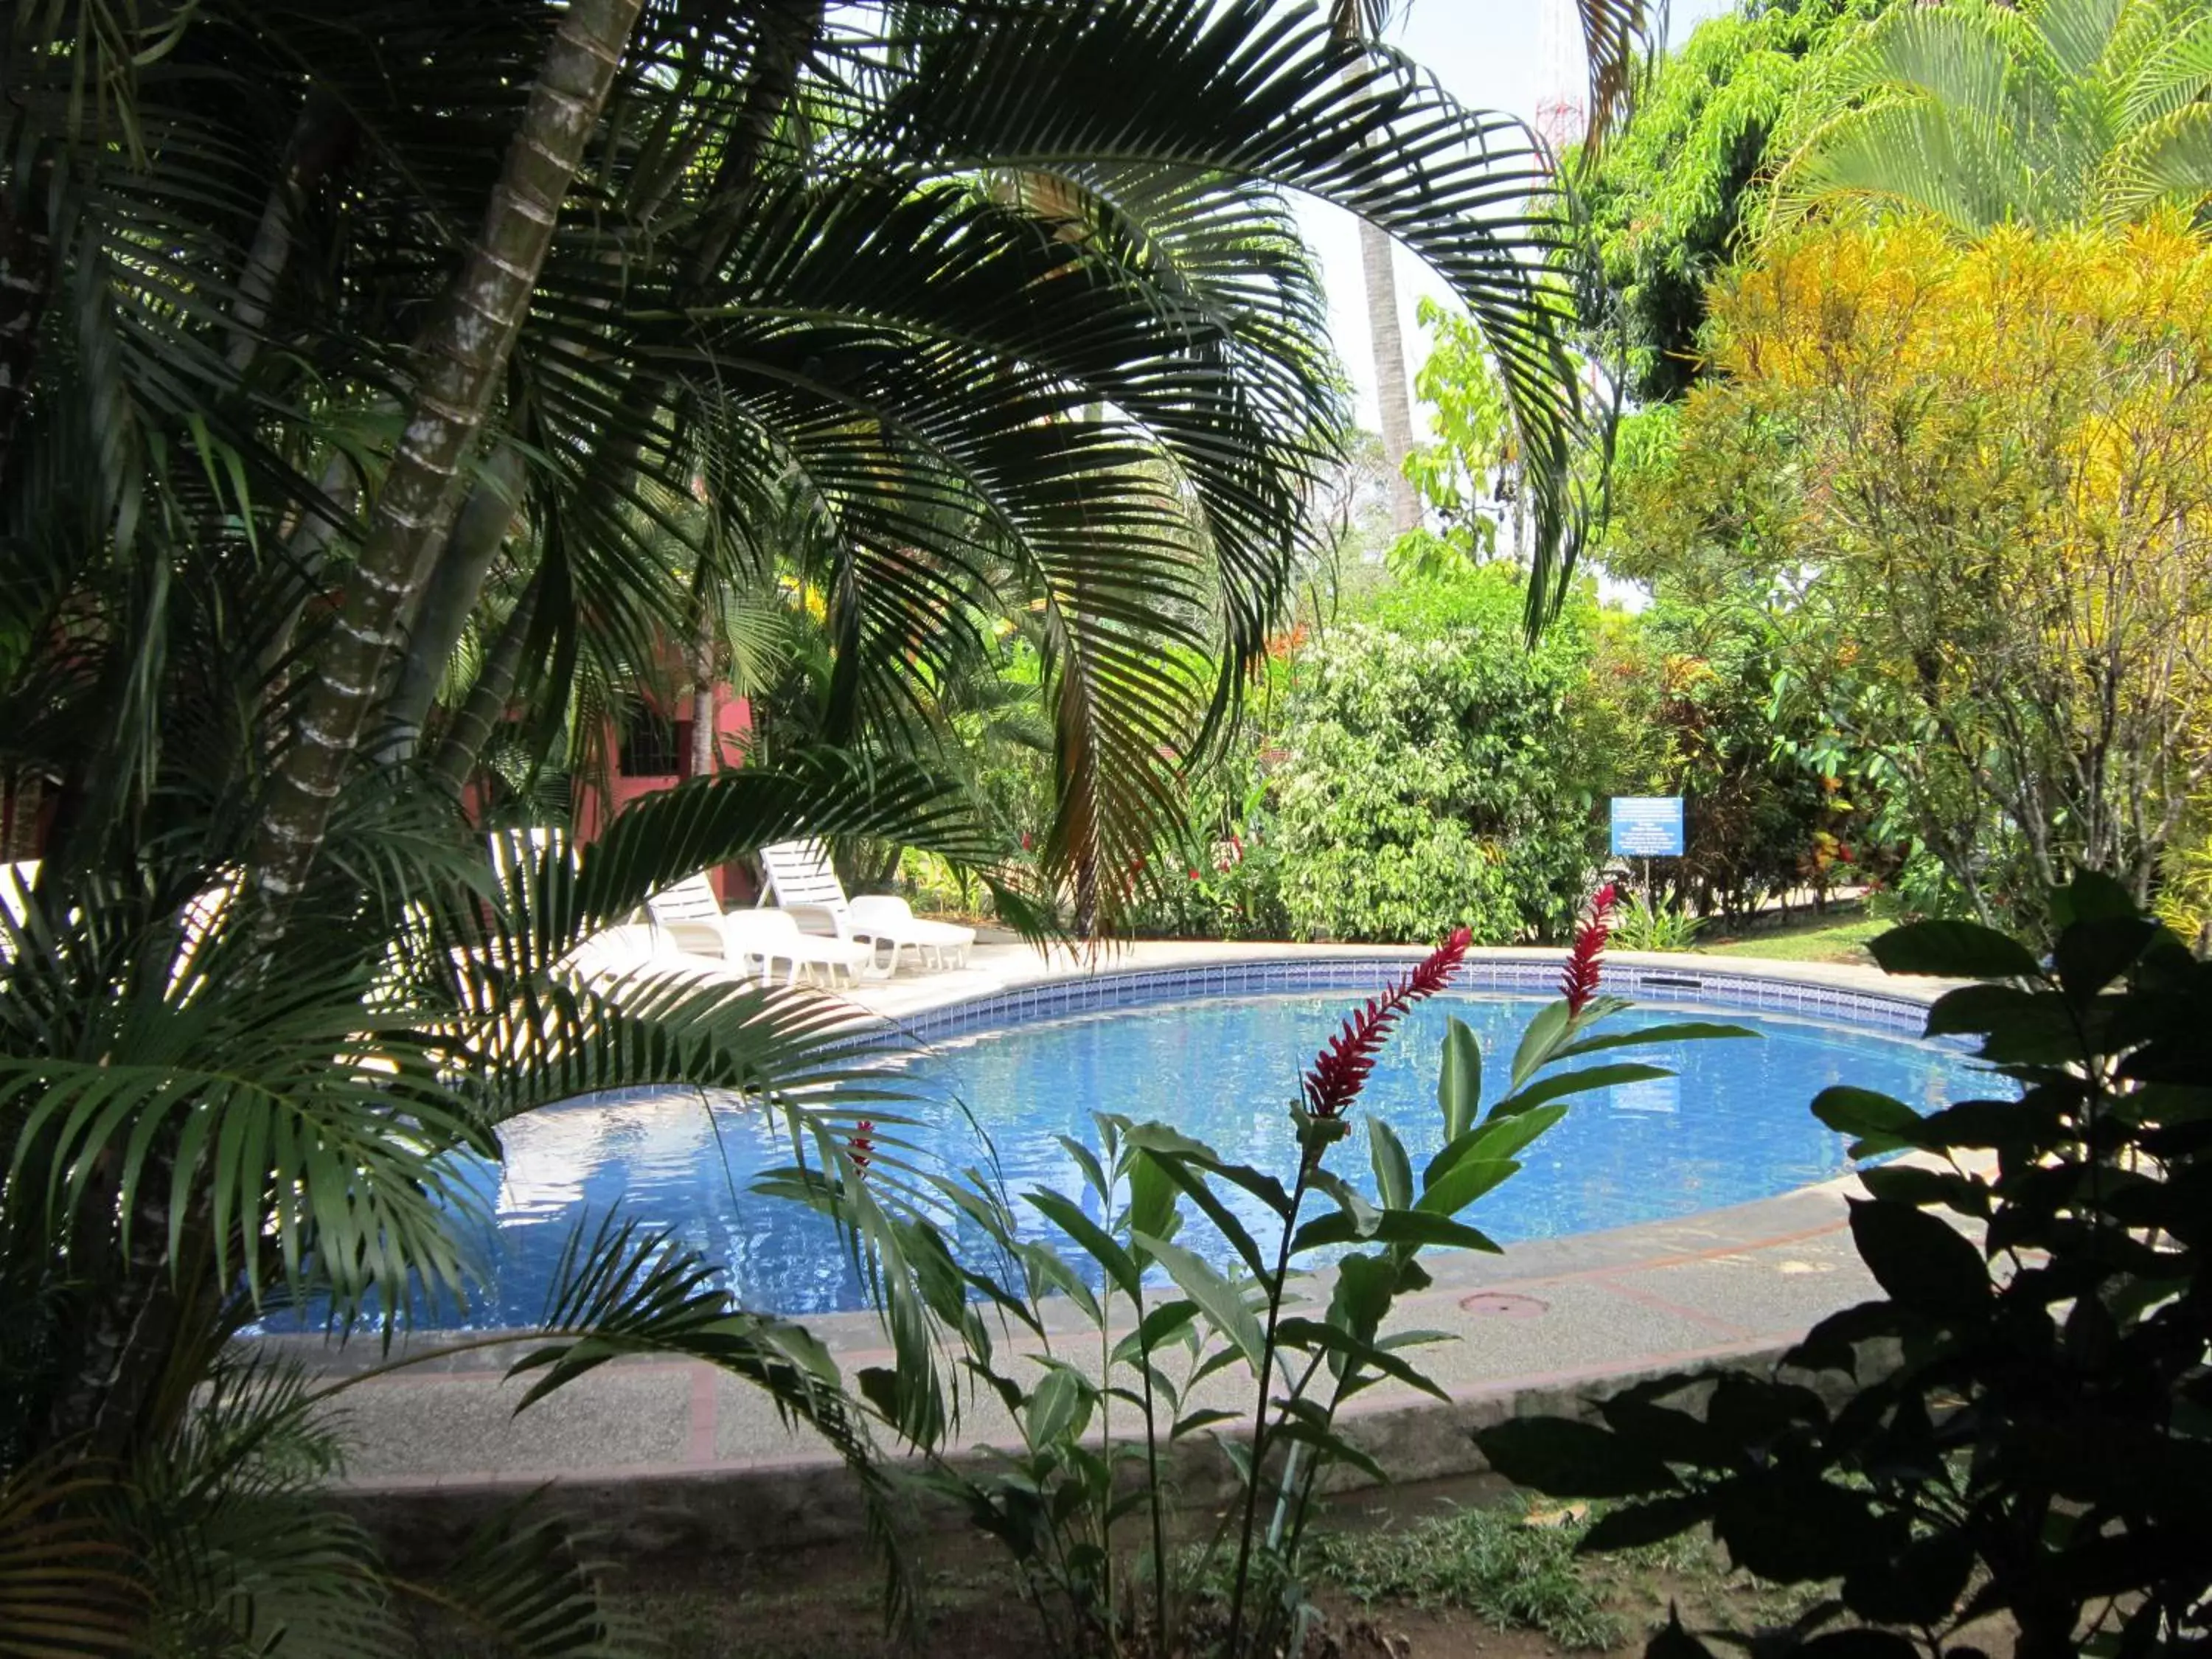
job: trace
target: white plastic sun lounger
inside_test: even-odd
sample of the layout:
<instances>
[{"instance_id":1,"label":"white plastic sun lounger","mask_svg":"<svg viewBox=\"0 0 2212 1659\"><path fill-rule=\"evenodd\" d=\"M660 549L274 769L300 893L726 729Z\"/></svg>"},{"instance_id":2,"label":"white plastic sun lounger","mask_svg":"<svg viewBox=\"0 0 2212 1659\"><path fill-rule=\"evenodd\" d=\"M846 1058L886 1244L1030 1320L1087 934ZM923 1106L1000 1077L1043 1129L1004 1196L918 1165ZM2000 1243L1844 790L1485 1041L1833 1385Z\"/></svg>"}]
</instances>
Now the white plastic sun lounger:
<instances>
[{"instance_id":1,"label":"white plastic sun lounger","mask_svg":"<svg viewBox=\"0 0 2212 1659\"><path fill-rule=\"evenodd\" d=\"M871 895L848 900L821 842L813 839L763 847L759 855L771 890L784 911L817 909L828 914L841 940L864 942L869 950L871 975L886 976L896 971L902 950L911 945L921 963L939 967L964 965L975 938L973 928L916 917L905 900L896 896ZM878 964L875 954L881 945L890 947L889 963Z\"/></svg>"},{"instance_id":2,"label":"white plastic sun lounger","mask_svg":"<svg viewBox=\"0 0 2212 1659\"><path fill-rule=\"evenodd\" d=\"M780 908L724 913L708 878L702 872L672 885L648 900L647 908L654 923L678 949L697 954L720 957L749 973L752 961L758 960L763 978L772 977L776 961L789 963L787 983L796 984L802 972L819 969L833 985L840 970L857 980L867 969L874 955L872 945L804 933L794 918Z\"/></svg>"}]
</instances>

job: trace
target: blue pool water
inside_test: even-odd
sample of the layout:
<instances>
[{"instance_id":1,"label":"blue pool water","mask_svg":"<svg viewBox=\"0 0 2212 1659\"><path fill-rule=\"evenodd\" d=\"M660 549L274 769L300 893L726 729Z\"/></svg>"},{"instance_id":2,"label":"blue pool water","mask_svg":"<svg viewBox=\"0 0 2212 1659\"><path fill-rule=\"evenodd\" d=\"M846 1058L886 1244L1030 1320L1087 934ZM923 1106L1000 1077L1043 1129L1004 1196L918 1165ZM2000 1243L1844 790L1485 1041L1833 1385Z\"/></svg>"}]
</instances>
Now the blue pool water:
<instances>
[{"instance_id":1,"label":"blue pool water","mask_svg":"<svg viewBox=\"0 0 2212 1659\"><path fill-rule=\"evenodd\" d=\"M1924 1108L1985 1090L1974 1068L1954 1050L1776 1013L1645 1006L1615 1018L1622 1026L1715 1017L1755 1027L1760 1036L1597 1055L1584 1063L1647 1059L1679 1074L1574 1097L1568 1117L1526 1153L1522 1171L1479 1201L1464 1217L1504 1243L1650 1221L1772 1195L1847 1172L1846 1142L1809 1115L1814 1094L1838 1081L1881 1091ZM1093 1109L1163 1121L1212 1145L1227 1158L1291 1174L1296 1157L1285 1110L1303 1069L1354 1000L1335 992L1121 1009L962 1037L914 1057L902 1069L926 1127L908 1132L956 1166L979 1161L975 1125L992 1139L1012 1192L1043 1186L1075 1197L1083 1183L1058 1134L1091 1141ZM745 1190L754 1175L791 1161L781 1121L686 1095L562 1107L534 1114L505 1129L506 1164L481 1173L499 1228L482 1246L488 1285L465 1322L495 1328L538 1318L558 1254L580 1218L610 1210L673 1230L722 1264L745 1306L795 1315L860 1307L863 1299L830 1228L820 1217ZM1384 1054L1354 1115L1383 1114L1419 1165L1441 1142L1435 1092L1446 1015L1465 1018L1480 1037L1486 1060L1486 1103L1500 1097L1512 1048L1540 998L1455 994L1415 1009ZM1343 1144L1331 1164L1371 1192L1364 1133Z\"/></svg>"}]
</instances>

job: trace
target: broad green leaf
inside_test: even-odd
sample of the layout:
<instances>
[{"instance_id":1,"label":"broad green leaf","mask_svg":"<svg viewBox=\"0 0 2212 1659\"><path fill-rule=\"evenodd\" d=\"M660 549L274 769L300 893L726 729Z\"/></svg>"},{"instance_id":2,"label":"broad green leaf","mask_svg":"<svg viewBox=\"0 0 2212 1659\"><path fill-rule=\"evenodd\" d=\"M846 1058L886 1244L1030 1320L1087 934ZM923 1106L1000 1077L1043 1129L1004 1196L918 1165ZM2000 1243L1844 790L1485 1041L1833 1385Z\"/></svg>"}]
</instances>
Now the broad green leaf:
<instances>
[{"instance_id":1,"label":"broad green leaf","mask_svg":"<svg viewBox=\"0 0 2212 1659\"><path fill-rule=\"evenodd\" d=\"M1589 1423L1560 1419L1522 1417L1474 1433L1477 1444L1494 1471L1516 1485L1558 1498L1626 1498L1671 1492L1677 1484L1663 1462L1628 1437Z\"/></svg>"},{"instance_id":2,"label":"broad green leaf","mask_svg":"<svg viewBox=\"0 0 2212 1659\"><path fill-rule=\"evenodd\" d=\"M1555 1103L1485 1123L1441 1148L1425 1170L1422 1179L1425 1191L1463 1159L1508 1159L1514 1156L1566 1116L1569 1108Z\"/></svg>"},{"instance_id":3,"label":"broad green leaf","mask_svg":"<svg viewBox=\"0 0 2212 1659\"><path fill-rule=\"evenodd\" d=\"M1385 1207L1402 1210L1411 1206L1413 1197L1412 1172L1408 1156L1395 1133L1382 1117L1370 1114L1366 1120L1371 1163L1376 1181L1378 1196Z\"/></svg>"},{"instance_id":4,"label":"broad green leaf","mask_svg":"<svg viewBox=\"0 0 2212 1659\"><path fill-rule=\"evenodd\" d=\"M1095 1155L1088 1146L1072 1137L1063 1134L1055 1137L1059 1144L1076 1162L1091 1189L1103 1204L1111 1199L1111 1184Z\"/></svg>"},{"instance_id":5,"label":"broad green leaf","mask_svg":"<svg viewBox=\"0 0 2212 1659\"><path fill-rule=\"evenodd\" d=\"M1048 1370L1032 1389L1024 1414L1024 1433L1030 1447L1040 1449L1081 1437L1091 1413L1088 1388L1076 1374L1062 1367Z\"/></svg>"},{"instance_id":6,"label":"broad green leaf","mask_svg":"<svg viewBox=\"0 0 2212 1659\"><path fill-rule=\"evenodd\" d=\"M1179 1439L1190 1433L1225 1422L1242 1419L1243 1413L1217 1407L1207 1407L1196 1410L1176 1419L1170 1429L1170 1439Z\"/></svg>"},{"instance_id":7,"label":"broad green leaf","mask_svg":"<svg viewBox=\"0 0 2212 1659\"><path fill-rule=\"evenodd\" d=\"M1335 1202L1356 1237L1367 1237L1382 1212L1352 1184L1326 1170L1316 1170L1310 1178L1312 1187Z\"/></svg>"},{"instance_id":8,"label":"broad green leaf","mask_svg":"<svg viewBox=\"0 0 2212 1659\"><path fill-rule=\"evenodd\" d=\"M1546 1004L1529 1021L1514 1055L1508 1092L1519 1090L1530 1076L1549 1061L1567 1037L1571 1016L1565 999Z\"/></svg>"},{"instance_id":9,"label":"broad green leaf","mask_svg":"<svg viewBox=\"0 0 2212 1659\"><path fill-rule=\"evenodd\" d=\"M1692 1021L1656 1025L1634 1030L1608 1033L1581 1039L1560 1048L1552 1058L1558 1060L1606 1050L1678 1042L1759 1037L1763 1034L1752 1028L1732 1024Z\"/></svg>"},{"instance_id":10,"label":"broad green leaf","mask_svg":"<svg viewBox=\"0 0 2212 1659\"><path fill-rule=\"evenodd\" d=\"M1555 1099L1627 1083L1658 1079L1675 1075L1670 1069L1635 1062L1619 1062L1564 1073L1531 1084L1494 1106L1490 1115L1492 1121L1510 1117Z\"/></svg>"},{"instance_id":11,"label":"broad green leaf","mask_svg":"<svg viewBox=\"0 0 2212 1659\"><path fill-rule=\"evenodd\" d=\"M1133 1126L1127 1133L1130 1145L1169 1158L1182 1158L1258 1196L1275 1214L1287 1218L1291 1211L1291 1197L1276 1178L1251 1166L1226 1163L1207 1146L1156 1121Z\"/></svg>"},{"instance_id":12,"label":"broad green leaf","mask_svg":"<svg viewBox=\"0 0 2212 1659\"><path fill-rule=\"evenodd\" d=\"M1188 1249L1152 1236L1143 1236L1138 1240L1164 1267L1176 1285L1200 1308L1208 1320L1256 1371L1260 1364L1264 1342L1263 1332L1244 1295L1215 1268Z\"/></svg>"},{"instance_id":13,"label":"broad green leaf","mask_svg":"<svg viewBox=\"0 0 2212 1659\"><path fill-rule=\"evenodd\" d=\"M1140 1153L1127 1161L1129 1193L1127 1223L1132 1230L1172 1239L1179 1229L1181 1218L1176 1209L1177 1187L1158 1160Z\"/></svg>"},{"instance_id":14,"label":"broad green leaf","mask_svg":"<svg viewBox=\"0 0 2212 1659\"><path fill-rule=\"evenodd\" d=\"M1853 1200L1850 1209L1850 1224L1855 1243L1869 1271L1897 1304L1936 1319L1979 1321L1991 1307L1992 1288L1982 1252L1956 1230L1934 1213L1893 1203Z\"/></svg>"},{"instance_id":15,"label":"broad green leaf","mask_svg":"<svg viewBox=\"0 0 2212 1659\"><path fill-rule=\"evenodd\" d=\"M1472 1130L1478 1119L1482 1086L1482 1062L1480 1042L1468 1024L1454 1016L1448 1018L1437 1092L1443 1121L1443 1137L1447 1143Z\"/></svg>"},{"instance_id":16,"label":"broad green leaf","mask_svg":"<svg viewBox=\"0 0 2212 1659\"><path fill-rule=\"evenodd\" d=\"M1449 1398L1439 1386L1398 1356L1380 1348L1355 1334L1331 1323L1294 1316L1279 1320L1277 1328L1278 1340L1285 1349L1340 1357L1348 1364L1363 1365L1441 1400Z\"/></svg>"},{"instance_id":17,"label":"broad green leaf","mask_svg":"<svg viewBox=\"0 0 2212 1659\"><path fill-rule=\"evenodd\" d=\"M2009 936L1976 924L1955 921L1929 920L1905 925L1875 938L1868 947L1883 969L1891 974L1976 979L2041 978L2041 969L2032 953Z\"/></svg>"},{"instance_id":18,"label":"broad green leaf","mask_svg":"<svg viewBox=\"0 0 2212 1659\"><path fill-rule=\"evenodd\" d=\"M1852 1158L1865 1158L1917 1145L1924 1122L1919 1112L1890 1096L1850 1085L1832 1085L1821 1091L1811 1103L1813 1115L1830 1128L1857 1138L1850 1150Z\"/></svg>"},{"instance_id":19,"label":"broad green leaf","mask_svg":"<svg viewBox=\"0 0 2212 1659\"><path fill-rule=\"evenodd\" d=\"M1139 1293L1141 1276L1139 1269L1127 1250L1074 1203L1058 1194L1036 1188L1024 1195L1026 1200L1085 1249L1124 1293L1133 1298Z\"/></svg>"},{"instance_id":20,"label":"broad green leaf","mask_svg":"<svg viewBox=\"0 0 2212 1659\"><path fill-rule=\"evenodd\" d=\"M2069 1000L2083 1006L2137 963L2150 946L2164 936L2164 929L2156 921L2134 916L2096 917L2075 922L2059 933L2051 955L2057 976Z\"/></svg>"},{"instance_id":21,"label":"broad green leaf","mask_svg":"<svg viewBox=\"0 0 2212 1659\"><path fill-rule=\"evenodd\" d=\"M1464 1158L1425 1190L1417 1204L1418 1211L1448 1217L1456 1216L1459 1212L1519 1170L1522 1165L1512 1159Z\"/></svg>"},{"instance_id":22,"label":"broad green leaf","mask_svg":"<svg viewBox=\"0 0 2212 1659\"><path fill-rule=\"evenodd\" d=\"M1178 1297L1149 1309L1138 1328L1126 1334L1112 1351L1112 1364L1142 1364L1144 1356L1177 1339L1190 1328L1198 1311L1195 1304Z\"/></svg>"},{"instance_id":23,"label":"broad green leaf","mask_svg":"<svg viewBox=\"0 0 2212 1659\"><path fill-rule=\"evenodd\" d=\"M1329 1316L1353 1335L1371 1341L1395 1300L1400 1279L1397 1265L1384 1256L1355 1253L1337 1263L1337 1276Z\"/></svg>"},{"instance_id":24,"label":"broad green leaf","mask_svg":"<svg viewBox=\"0 0 2212 1659\"><path fill-rule=\"evenodd\" d=\"M1159 1154L1141 1147L1132 1164L1152 1162L1164 1178L1185 1193L1213 1223L1255 1278L1266 1274L1268 1263L1244 1224L1206 1182L1206 1166L1169 1154Z\"/></svg>"},{"instance_id":25,"label":"broad green leaf","mask_svg":"<svg viewBox=\"0 0 2212 1659\"><path fill-rule=\"evenodd\" d=\"M2052 924L2062 931L2081 923L2138 919L2142 912L2124 884L2103 872L2085 870L2077 872L2071 882L2051 890L2050 908Z\"/></svg>"},{"instance_id":26,"label":"broad green leaf","mask_svg":"<svg viewBox=\"0 0 2212 1659\"><path fill-rule=\"evenodd\" d=\"M1429 1245L1498 1252L1498 1244L1479 1231L1430 1209L1379 1211L1363 1231L1346 1212L1336 1212L1316 1218L1301 1227L1292 1242L1294 1256L1313 1249L1343 1244L1368 1243L1417 1247ZM1504 1165L1507 1174L1520 1166Z\"/></svg>"}]
</instances>

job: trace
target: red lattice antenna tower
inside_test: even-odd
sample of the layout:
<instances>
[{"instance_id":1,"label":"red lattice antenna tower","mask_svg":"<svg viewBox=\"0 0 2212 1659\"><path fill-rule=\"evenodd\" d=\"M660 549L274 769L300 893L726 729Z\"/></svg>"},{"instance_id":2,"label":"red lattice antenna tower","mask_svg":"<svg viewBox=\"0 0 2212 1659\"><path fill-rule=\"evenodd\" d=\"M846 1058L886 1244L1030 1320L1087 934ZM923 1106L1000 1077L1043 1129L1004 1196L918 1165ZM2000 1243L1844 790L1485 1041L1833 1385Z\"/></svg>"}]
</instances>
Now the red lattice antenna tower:
<instances>
[{"instance_id":1,"label":"red lattice antenna tower","mask_svg":"<svg viewBox=\"0 0 2212 1659\"><path fill-rule=\"evenodd\" d=\"M1556 155L1581 140L1588 126L1588 74L1585 51L1574 0L1542 0L1539 40L1542 77L1533 123L1536 134Z\"/></svg>"}]
</instances>

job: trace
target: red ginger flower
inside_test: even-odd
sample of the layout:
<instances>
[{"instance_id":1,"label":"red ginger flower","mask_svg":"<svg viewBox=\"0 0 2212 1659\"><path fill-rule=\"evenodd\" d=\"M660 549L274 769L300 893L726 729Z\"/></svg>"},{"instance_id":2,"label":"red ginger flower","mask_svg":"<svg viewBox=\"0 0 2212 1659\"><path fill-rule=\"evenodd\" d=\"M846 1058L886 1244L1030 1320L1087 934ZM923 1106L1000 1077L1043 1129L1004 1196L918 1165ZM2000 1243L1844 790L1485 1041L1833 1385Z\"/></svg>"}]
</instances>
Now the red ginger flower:
<instances>
[{"instance_id":1,"label":"red ginger flower","mask_svg":"<svg viewBox=\"0 0 2212 1659\"><path fill-rule=\"evenodd\" d=\"M1382 1048L1401 1016L1413 1004L1443 990L1462 965L1471 940L1470 930L1462 926L1424 961L1352 1015L1322 1051L1304 1080L1304 1107L1315 1117L1331 1120L1340 1116L1359 1094Z\"/></svg>"},{"instance_id":2,"label":"red ginger flower","mask_svg":"<svg viewBox=\"0 0 2212 1659\"><path fill-rule=\"evenodd\" d=\"M875 1124L872 1120L860 1119L848 1141L848 1152L856 1176L865 1177L872 1158Z\"/></svg>"},{"instance_id":3,"label":"red ginger flower","mask_svg":"<svg viewBox=\"0 0 2212 1659\"><path fill-rule=\"evenodd\" d=\"M1561 988L1571 1015L1579 1014L1596 994L1601 981L1602 953L1608 939L1613 912L1620 900L1616 884L1608 881L1592 897L1588 915L1579 929L1562 976Z\"/></svg>"}]
</instances>

